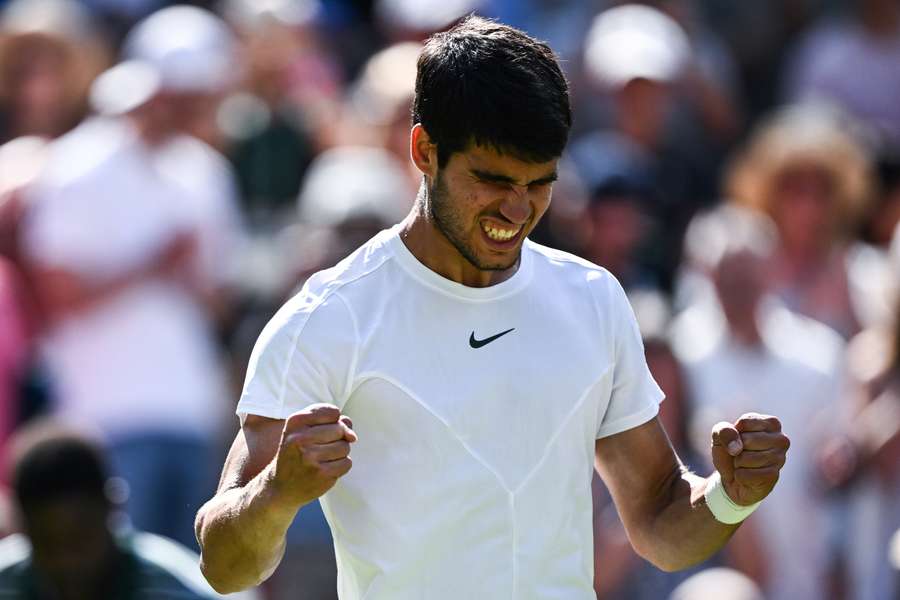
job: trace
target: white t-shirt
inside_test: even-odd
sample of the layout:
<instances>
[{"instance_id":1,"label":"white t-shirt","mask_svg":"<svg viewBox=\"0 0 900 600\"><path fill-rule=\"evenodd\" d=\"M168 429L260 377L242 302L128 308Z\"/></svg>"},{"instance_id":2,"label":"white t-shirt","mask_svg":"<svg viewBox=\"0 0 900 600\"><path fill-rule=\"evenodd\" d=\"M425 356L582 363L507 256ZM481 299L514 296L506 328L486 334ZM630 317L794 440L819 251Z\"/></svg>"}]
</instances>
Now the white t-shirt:
<instances>
[{"instance_id":1,"label":"white t-shirt","mask_svg":"<svg viewBox=\"0 0 900 600\"><path fill-rule=\"evenodd\" d=\"M501 284L473 289L443 278L420 263L402 243L398 226L383 232L332 269L318 273L275 316L262 333L253 352L238 413L283 418L315 402L332 402L352 419L360 440L352 447L353 469L321 498L333 533L338 563L338 588L341 599L544 598L594 598L591 487L595 440L642 424L655 417L662 394L648 371L634 318L621 287L608 272L583 260L526 241L517 273Z\"/></svg>"},{"instance_id":2,"label":"white t-shirt","mask_svg":"<svg viewBox=\"0 0 900 600\"><path fill-rule=\"evenodd\" d=\"M45 170L28 191L30 203L24 231L25 249L34 261L44 266L64 269L89 281L110 280L150 262L178 233L194 233L198 240L197 272L201 280L213 288L223 283L238 233L237 209L229 171L223 158L197 140L181 136L161 147L147 148L127 121L95 118L87 121L52 145ZM209 435L220 431L228 412L224 400L227 396L207 315L184 287L163 280L148 279L67 318L46 334L44 348L62 417L89 422L113 438L148 431Z\"/></svg>"}]
</instances>

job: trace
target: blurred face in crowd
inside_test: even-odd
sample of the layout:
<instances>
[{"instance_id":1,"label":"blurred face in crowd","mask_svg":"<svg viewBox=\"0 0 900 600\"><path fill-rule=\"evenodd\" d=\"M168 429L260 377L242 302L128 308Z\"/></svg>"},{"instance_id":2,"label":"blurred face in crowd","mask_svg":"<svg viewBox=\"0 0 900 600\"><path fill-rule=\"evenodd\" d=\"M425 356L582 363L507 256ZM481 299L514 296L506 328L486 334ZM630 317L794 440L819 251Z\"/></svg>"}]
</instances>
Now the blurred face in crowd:
<instances>
[{"instance_id":1,"label":"blurred face in crowd","mask_svg":"<svg viewBox=\"0 0 900 600\"><path fill-rule=\"evenodd\" d=\"M588 249L591 260L609 269L615 274L620 275L623 269L627 268L646 230L646 222L636 200L630 197L622 196L604 198L590 206L589 211L591 227L591 233Z\"/></svg>"},{"instance_id":2,"label":"blurred face in crowd","mask_svg":"<svg viewBox=\"0 0 900 600\"><path fill-rule=\"evenodd\" d=\"M526 162L493 149L471 145L466 150L452 154L444 167L438 167L435 159L427 191L427 204L432 222L452 247L447 249L464 259L480 271L503 271L516 267L524 239L534 228L549 206L553 182L556 178L557 159L540 163Z\"/></svg>"},{"instance_id":3,"label":"blurred face in crowd","mask_svg":"<svg viewBox=\"0 0 900 600\"><path fill-rule=\"evenodd\" d=\"M778 229L783 244L790 250L805 253L815 252L828 247L832 239L834 227L834 187L832 179L824 170L813 165L798 165L784 170L775 180L772 192L771 215Z\"/></svg>"},{"instance_id":4,"label":"blurred face in crowd","mask_svg":"<svg viewBox=\"0 0 900 600\"><path fill-rule=\"evenodd\" d=\"M4 78L13 94L11 101L11 107L18 131L22 134L35 134L53 137L61 133L69 116L66 95L66 70L68 62L64 49L59 45L43 38L31 38L20 42L14 50L14 60L8 65Z\"/></svg>"},{"instance_id":5,"label":"blurred face in crowd","mask_svg":"<svg viewBox=\"0 0 900 600\"><path fill-rule=\"evenodd\" d=\"M666 83L641 78L637 78L626 83L618 92L617 96L619 112L619 125L630 137L643 146L651 149L657 146L662 139L670 107L671 93Z\"/></svg>"},{"instance_id":6,"label":"blurred face in crowd","mask_svg":"<svg viewBox=\"0 0 900 600\"><path fill-rule=\"evenodd\" d=\"M103 499L84 493L78 493L52 500L43 501L39 506L27 508L25 518L25 531L32 544L35 568L47 584L62 598L69 599L94 597L110 577L116 555L113 539L108 527L109 507Z\"/></svg>"},{"instance_id":7,"label":"blurred face in crowd","mask_svg":"<svg viewBox=\"0 0 900 600\"><path fill-rule=\"evenodd\" d=\"M160 92L144 105L138 108L134 113L146 141L151 144L162 142L176 134L184 134L193 136L215 147L220 147L221 135L216 122L216 113L220 99L218 94L195 92Z\"/></svg>"},{"instance_id":8,"label":"blurred face in crowd","mask_svg":"<svg viewBox=\"0 0 900 600\"><path fill-rule=\"evenodd\" d=\"M722 309L732 331L746 336L755 337L757 308L765 292L765 273L763 259L749 252L743 251L731 254L722 258L714 274L714 281Z\"/></svg>"}]
</instances>

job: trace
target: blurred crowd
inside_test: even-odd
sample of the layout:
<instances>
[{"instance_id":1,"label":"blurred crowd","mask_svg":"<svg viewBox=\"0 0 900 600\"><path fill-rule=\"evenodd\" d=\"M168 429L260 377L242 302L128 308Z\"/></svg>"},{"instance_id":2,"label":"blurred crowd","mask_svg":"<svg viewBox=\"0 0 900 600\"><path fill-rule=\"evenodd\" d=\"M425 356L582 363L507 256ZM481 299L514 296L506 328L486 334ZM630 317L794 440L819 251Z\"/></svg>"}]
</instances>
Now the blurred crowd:
<instances>
[{"instance_id":1,"label":"blurred crowd","mask_svg":"<svg viewBox=\"0 0 900 600\"><path fill-rule=\"evenodd\" d=\"M144 548L162 571L190 571L194 513L213 492L225 452L238 424L233 412L252 345L269 316L314 272L332 264L408 212L421 182L407 155L416 60L422 40L472 11L496 18L548 41L558 53L571 85L575 123L550 210L533 237L607 267L625 287L640 323L650 368L666 393L660 416L678 453L693 470L708 473L711 425L753 410L778 415L792 444L781 482L721 555L687 573L660 573L633 553L602 481L594 485L597 598L698 600L712 588L738 599L889 600L900 598L900 376L900 4L897 0L661 0L628 4L611 0L215 0L177 6L165 0L0 0L0 454L4 495L0 532L19 532L0 542L0 589L25 580L5 576L32 560L28 598L113 598L81 574L126 565L91 558L72 538L97 540L96 548ZM270 600L335 598L333 549L321 509L312 504L299 512L281 569L257 593ZM51 499L82 497L65 512ZM46 482L49 472L71 475L57 486ZM213 592L191 584L200 598Z\"/></svg>"}]
</instances>

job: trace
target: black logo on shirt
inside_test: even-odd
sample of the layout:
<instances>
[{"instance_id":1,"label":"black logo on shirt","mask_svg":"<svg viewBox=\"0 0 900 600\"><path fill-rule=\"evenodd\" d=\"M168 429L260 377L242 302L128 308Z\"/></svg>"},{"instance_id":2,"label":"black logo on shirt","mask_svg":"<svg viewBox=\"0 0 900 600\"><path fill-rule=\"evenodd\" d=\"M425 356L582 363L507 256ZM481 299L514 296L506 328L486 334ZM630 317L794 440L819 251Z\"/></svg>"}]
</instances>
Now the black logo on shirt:
<instances>
[{"instance_id":1,"label":"black logo on shirt","mask_svg":"<svg viewBox=\"0 0 900 600\"><path fill-rule=\"evenodd\" d=\"M474 330L471 334L469 340L469 345L474 349L480 348L513 331L516 328L512 328L489 337L482 340L477 340L475 337Z\"/></svg>"}]
</instances>

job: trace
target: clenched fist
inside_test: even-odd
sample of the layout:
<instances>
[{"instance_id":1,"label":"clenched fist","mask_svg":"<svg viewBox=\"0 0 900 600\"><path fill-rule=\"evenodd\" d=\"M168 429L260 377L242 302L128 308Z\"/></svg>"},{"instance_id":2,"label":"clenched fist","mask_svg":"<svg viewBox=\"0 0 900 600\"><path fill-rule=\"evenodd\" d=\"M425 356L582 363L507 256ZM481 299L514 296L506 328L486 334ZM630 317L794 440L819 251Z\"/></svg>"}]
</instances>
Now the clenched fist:
<instances>
[{"instance_id":1,"label":"clenched fist","mask_svg":"<svg viewBox=\"0 0 900 600\"><path fill-rule=\"evenodd\" d=\"M774 487L784 464L790 441L781 431L781 424L776 417L747 412L734 423L720 422L714 426L712 432L712 460L728 495L734 503L746 506L760 501L768 495Z\"/></svg>"},{"instance_id":2,"label":"clenched fist","mask_svg":"<svg viewBox=\"0 0 900 600\"><path fill-rule=\"evenodd\" d=\"M352 462L349 456L351 443L358 441L350 419L342 414L337 407L327 404L315 404L291 415L286 419L275 461L273 482L278 494L299 507L319 497L331 488L339 478L350 470Z\"/></svg>"}]
</instances>

